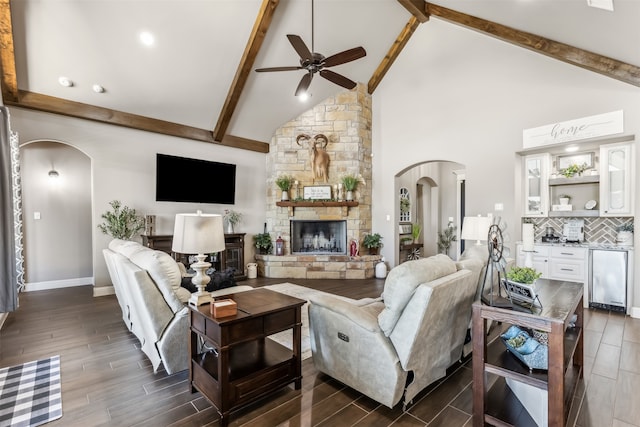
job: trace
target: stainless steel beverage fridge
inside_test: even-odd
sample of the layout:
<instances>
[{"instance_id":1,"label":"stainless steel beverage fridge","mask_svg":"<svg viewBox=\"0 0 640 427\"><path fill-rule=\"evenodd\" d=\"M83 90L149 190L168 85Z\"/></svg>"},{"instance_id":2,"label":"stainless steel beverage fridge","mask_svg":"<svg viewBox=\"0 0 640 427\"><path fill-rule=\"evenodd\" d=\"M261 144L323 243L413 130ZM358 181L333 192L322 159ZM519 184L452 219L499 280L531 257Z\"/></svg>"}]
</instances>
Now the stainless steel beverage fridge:
<instances>
[{"instance_id":1,"label":"stainless steel beverage fridge","mask_svg":"<svg viewBox=\"0 0 640 427\"><path fill-rule=\"evenodd\" d=\"M591 249L590 254L589 295L589 306L594 307L626 312L627 304L628 268L627 269L628 253L626 250L611 250Z\"/></svg>"}]
</instances>

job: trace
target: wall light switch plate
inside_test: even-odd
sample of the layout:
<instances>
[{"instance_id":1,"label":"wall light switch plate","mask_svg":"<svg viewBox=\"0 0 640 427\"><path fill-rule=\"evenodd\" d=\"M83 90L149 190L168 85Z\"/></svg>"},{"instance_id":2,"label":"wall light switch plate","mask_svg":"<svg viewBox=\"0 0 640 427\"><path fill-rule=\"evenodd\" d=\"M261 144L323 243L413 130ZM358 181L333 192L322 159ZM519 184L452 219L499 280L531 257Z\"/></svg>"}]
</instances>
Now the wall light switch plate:
<instances>
[{"instance_id":1,"label":"wall light switch plate","mask_svg":"<svg viewBox=\"0 0 640 427\"><path fill-rule=\"evenodd\" d=\"M34 212L33 217L34 215L34 220L40 220L41 218L41 213L39 212Z\"/></svg>"},{"instance_id":2,"label":"wall light switch plate","mask_svg":"<svg viewBox=\"0 0 640 427\"><path fill-rule=\"evenodd\" d=\"M495 211L502 211L504 210L504 206L503 203L495 203L494 208Z\"/></svg>"}]
</instances>

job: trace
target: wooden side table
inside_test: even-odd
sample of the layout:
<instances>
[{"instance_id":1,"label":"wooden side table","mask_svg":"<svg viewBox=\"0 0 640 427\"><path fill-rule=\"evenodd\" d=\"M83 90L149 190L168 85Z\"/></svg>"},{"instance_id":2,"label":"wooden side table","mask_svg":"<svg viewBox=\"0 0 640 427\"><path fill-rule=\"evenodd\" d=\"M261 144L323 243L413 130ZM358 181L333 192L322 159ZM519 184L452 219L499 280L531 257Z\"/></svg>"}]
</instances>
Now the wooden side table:
<instances>
[{"instance_id":1,"label":"wooden side table","mask_svg":"<svg viewBox=\"0 0 640 427\"><path fill-rule=\"evenodd\" d=\"M571 404L580 379L583 375L583 284L543 279L538 279L536 289L543 308L533 308L533 314L485 305L478 301L473 304L473 426L492 425L503 426L527 424L516 417L523 413L522 408L516 408L520 403L517 399L508 397L509 391L504 379L509 378L542 390L546 390L548 402L548 426L566 426ZM530 370L513 355L508 353L504 345L499 338L487 345L486 338L486 324L488 319L548 332L548 371ZM499 379L489 386L487 380L487 373L496 374ZM575 313L577 317L574 327L570 327L571 319Z\"/></svg>"},{"instance_id":2,"label":"wooden side table","mask_svg":"<svg viewBox=\"0 0 640 427\"><path fill-rule=\"evenodd\" d=\"M221 419L221 426L228 426L230 413L295 381L296 390L301 389L301 307L306 301L266 289L258 289L224 296L237 302L238 311L236 315L222 318L213 318L210 313L210 305L190 306L190 368L189 377L193 392L198 390L216 407ZM287 329L293 329L293 348L289 349L266 337Z\"/></svg>"}]
</instances>

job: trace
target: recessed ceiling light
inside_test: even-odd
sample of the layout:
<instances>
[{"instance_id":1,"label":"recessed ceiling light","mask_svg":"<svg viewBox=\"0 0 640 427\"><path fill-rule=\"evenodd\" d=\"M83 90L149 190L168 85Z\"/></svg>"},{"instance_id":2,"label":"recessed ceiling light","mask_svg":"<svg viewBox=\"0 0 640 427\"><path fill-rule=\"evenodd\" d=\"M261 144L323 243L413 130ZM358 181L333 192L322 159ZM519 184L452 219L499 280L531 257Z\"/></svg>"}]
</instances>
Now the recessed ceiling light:
<instances>
[{"instance_id":1,"label":"recessed ceiling light","mask_svg":"<svg viewBox=\"0 0 640 427\"><path fill-rule=\"evenodd\" d=\"M155 40L153 34L147 31L141 31L139 35L139 39L142 44L146 46L151 46L154 44Z\"/></svg>"},{"instance_id":2,"label":"recessed ceiling light","mask_svg":"<svg viewBox=\"0 0 640 427\"><path fill-rule=\"evenodd\" d=\"M565 152L574 152L578 150L580 148L576 145L570 145L565 148Z\"/></svg>"},{"instance_id":3,"label":"recessed ceiling light","mask_svg":"<svg viewBox=\"0 0 640 427\"><path fill-rule=\"evenodd\" d=\"M102 86L98 84L93 84L92 86L92 90L97 93L103 93L105 92L105 88Z\"/></svg>"},{"instance_id":4,"label":"recessed ceiling light","mask_svg":"<svg viewBox=\"0 0 640 427\"><path fill-rule=\"evenodd\" d=\"M66 77L62 76L58 79L59 84L60 84L65 87L71 87L74 85L73 81L72 81Z\"/></svg>"}]
</instances>

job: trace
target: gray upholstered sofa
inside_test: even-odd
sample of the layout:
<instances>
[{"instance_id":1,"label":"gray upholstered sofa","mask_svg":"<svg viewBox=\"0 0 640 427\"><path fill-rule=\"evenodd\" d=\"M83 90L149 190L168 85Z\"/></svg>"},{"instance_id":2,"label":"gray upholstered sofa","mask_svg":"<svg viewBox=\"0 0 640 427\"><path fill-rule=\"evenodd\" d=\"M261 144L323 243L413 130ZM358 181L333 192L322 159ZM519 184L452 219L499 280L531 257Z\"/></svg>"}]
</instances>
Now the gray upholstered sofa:
<instances>
[{"instance_id":1,"label":"gray upholstered sofa","mask_svg":"<svg viewBox=\"0 0 640 427\"><path fill-rule=\"evenodd\" d=\"M139 339L142 351L147 355L156 372L161 363L169 374L187 369L189 361L188 348L188 333L189 323L187 302L191 293L180 286L182 277L179 266L169 254L148 248L136 242L114 239L103 252L116 295L122 311L122 317L128 329ZM214 296L253 289L249 286L236 286L213 292Z\"/></svg>"},{"instance_id":2,"label":"gray upholstered sofa","mask_svg":"<svg viewBox=\"0 0 640 427\"><path fill-rule=\"evenodd\" d=\"M392 269L386 280L381 298L361 300L351 303L327 295L311 298L309 309L311 347L316 368L388 407L394 407L404 395L404 404L408 403L426 386L445 376L447 368L460 359L471 314L471 305L475 297L482 263L475 258L456 263L444 254L406 262Z\"/></svg>"}]
</instances>

